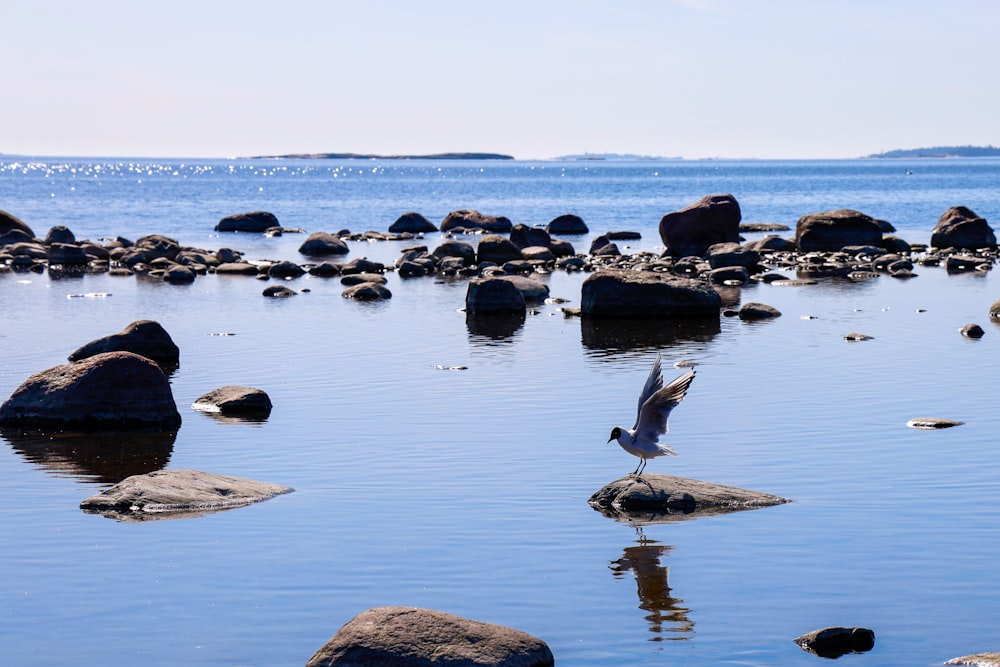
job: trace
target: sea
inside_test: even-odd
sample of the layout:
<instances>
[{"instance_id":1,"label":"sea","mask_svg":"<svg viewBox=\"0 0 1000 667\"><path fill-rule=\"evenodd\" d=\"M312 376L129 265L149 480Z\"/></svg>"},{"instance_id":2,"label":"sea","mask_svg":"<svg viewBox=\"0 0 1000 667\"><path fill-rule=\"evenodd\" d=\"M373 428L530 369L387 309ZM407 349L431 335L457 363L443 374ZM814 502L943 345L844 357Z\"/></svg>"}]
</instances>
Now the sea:
<instances>
[{"instance_id":1,"label":"sea","mask_svg":"<svg viewBox=\"0 0 1000 667\"><path fill-rule=\"evenodd\" d=\"M75 348L144 318L159 321L180 348L180 365L169 380L184 422L177 433L141 438L0 432L0 665L44 665L282 667L301 665L357 613L386 604L423 607L525 631L547 642L558 665L817 665L821 660L792 641L807 632L833 626L870 628L876 636L873 650L840 658L846 665L931 666L960 655L1000 650L1000 410L1000 328L987 314L1000 293L996 270L955 273L918 263L910 280L823 278L813 285L754 284L728 291L729 303L763 302L780 310L781 317L756 324L722 316L717 326L595 324L562 312L579 304L585 272L537 274L561 303L538 304L516 328L486 331L465 318L466 278L386 276L392 299L368 304L345 299L338 278L271 279L206 275L185 286L109 274L0 273L0 401L33 373L64 363ZM474 209L534 227L565 213L581 215L591 232L567 239L580 253L606 231L639 231L640 239L619 242L624 253L661 250L659 218L710 194L733 194L745 221L794 226L801 215L848 207L889 222L910 243L928 243L937 219L951 206L966 206L995 225L1000 219L1000 159L520 161L63 158L0 155L0 207L27 222L39 237L58 224L91 241L162 234L199 249L236 248L252 260L295 259L305 234L262 235L214 232L220 217L255 210L272 211L284 227L306 231L384 231L403 213L416 210L437 224L454 209ZM587 504L591 493L634 470L638 461L607 440L614 425L632 426L639 390L659 353L667 382L688 362L698 373L665 438L679 456L652 460L646 470L774 494L792 501L775 507L707 516L674 514L646 522L605 516ZM250 506L192 518L126 522L83 512L79 503L129 474L160 469L193 469L286 485L295 492ZM266 421L224 420L190 408L200 394L231 384L263 388L275 406ZM442 233L405 241L350 241L346 262L362 256L391 265L406 247L441 244ZM906 426L922 416L962 421L959 427L928 431ZM300 293L288 299L265 299L263 288L280 282ZM959 334L970 322L986 329L978 341ZM873 337L848 343L851 332Z\"/></svg>"}]
</instances>

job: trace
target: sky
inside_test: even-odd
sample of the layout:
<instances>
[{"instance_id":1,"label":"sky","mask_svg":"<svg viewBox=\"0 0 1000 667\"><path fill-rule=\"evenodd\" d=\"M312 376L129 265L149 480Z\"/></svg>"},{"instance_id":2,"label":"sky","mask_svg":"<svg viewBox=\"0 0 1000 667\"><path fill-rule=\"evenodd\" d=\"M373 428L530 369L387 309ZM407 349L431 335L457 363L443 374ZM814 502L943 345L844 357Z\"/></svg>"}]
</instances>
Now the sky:
<instances>
[{"instance_id":1,"label":"sky","mask_svg":"<svg viewBox=\"0 0 1000 667\"><path fill-rule=\"evenodd\" d=\"M0 153L37 156L220 157L328 152L423 154L458 151L506 153L520 159L543 159L578 153L630 153L660 157L795 159L856 157L891 149L949 145L1000 145L1000 86L995 85L1000 57L1000 4L990 0L480 0L169 0L0 0L0 92Z\"/></svg>"}]
</instances>

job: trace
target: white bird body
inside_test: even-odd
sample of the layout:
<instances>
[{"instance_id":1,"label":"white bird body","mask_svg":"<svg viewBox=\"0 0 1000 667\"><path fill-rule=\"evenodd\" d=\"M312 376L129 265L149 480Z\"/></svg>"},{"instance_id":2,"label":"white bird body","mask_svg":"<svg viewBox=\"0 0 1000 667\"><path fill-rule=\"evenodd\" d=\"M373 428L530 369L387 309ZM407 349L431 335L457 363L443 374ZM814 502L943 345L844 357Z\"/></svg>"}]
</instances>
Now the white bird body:
<instances>
[{"instance_id":1,"label":"white bird body","mask_svg":"<svg viewBox=\"0 0 1000 667\"><path fill-rule=\"evenodd\" d=\"M664 455L677 455L669 445L659 443L659 437L668 432L668 418L670 413L681 401L694 378L695 371L691 370L680 376L664 387L661 373L660 356L657 356L639 398L636 422L632 429L627 429L617 426L613 428L608 443L615 439L626 452L640 458L640 463L633 474L638 475L649 459Z\"/></svg>"}]
</instances>

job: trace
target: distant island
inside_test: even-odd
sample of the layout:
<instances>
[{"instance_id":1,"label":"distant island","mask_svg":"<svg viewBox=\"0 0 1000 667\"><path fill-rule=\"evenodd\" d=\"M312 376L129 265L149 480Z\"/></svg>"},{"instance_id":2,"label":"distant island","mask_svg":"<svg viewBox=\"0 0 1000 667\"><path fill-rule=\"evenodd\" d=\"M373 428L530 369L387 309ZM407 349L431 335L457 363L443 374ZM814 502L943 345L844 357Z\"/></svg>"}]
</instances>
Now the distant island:
<instances>
[{"instance_id":1,"label":"distant island","mask_svg":"<svg viewBox=\"0 0 1000 667\"><path fill-rule=\"evenodd\" d=\"M250 159L348 159L386 160L390 159L409 160L514 160L514 156L492 153L458 152L421 155L389 155L346 153L307 153L254 156Z\"/></svg>"},{"instance_id":2,"label":"distant island","mask_svg":"<svg viewBox=\"0 0 1000 667\"><path fill-rule=\"evenodd\" d=\"M582 154L574 154L561 156L553 159L567 161L634 161L665 160L679 160L683 158L679 157L663 157L634 154L608 153L584 153Z\"/></svg>"},{"instance_id":3,"label":"distant island","mask_svg":"<svg viewBox=\"0 0 1000 667\"><path fill-rule=\"evenodd\" d=\"M995 157L1000 156L1000 148L990 146L968 146L946 146L910 149L899 149L868 155L869 158L928 158L971 157Z\"/></svg>"}]
</instances>

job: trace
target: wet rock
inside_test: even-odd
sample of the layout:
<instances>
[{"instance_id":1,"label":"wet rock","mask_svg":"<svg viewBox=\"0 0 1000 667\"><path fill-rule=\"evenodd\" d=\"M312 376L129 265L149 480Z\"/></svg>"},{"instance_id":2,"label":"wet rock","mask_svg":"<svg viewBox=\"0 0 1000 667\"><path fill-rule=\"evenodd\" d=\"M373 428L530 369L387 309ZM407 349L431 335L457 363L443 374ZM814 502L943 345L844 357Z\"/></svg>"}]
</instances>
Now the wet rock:
<instances>
[{"instance_id":1,"label":"wet rock","mask_svg":"<svg viewBox=\"0 0 1000 667\"><path fill-rule=\"evenodd\" d=\"M645 473L640 476L628 475L606 485L593 494L588 501L593 508L613 518L626 518L636 513L649 519L656 518L656 513L682 515L675 518L695 518L683 515L697 514L704 515L746 510L782 504L790 501L774 495L687 478L661 474ZM672 520L660 515L662 520Z\"/></svg>"},{"instance_id":2,"label":"wet rock","mask_svg":"<svg viewBox=\"0 0 1000 667\"><path fill-rule=\"evenodd\" d=\"M364 273L375 273L382 274L385 270L385 265L380 262L375 261L362 257L351 261L341 266L341 274L346 275Z\"/></svg>"},{"instance_id":3,"label":"wet rock","mask_svg":"<svg viewBox=\"0 0 1000 667\"><path fill-rule=\"evenodd\" d=\"M659 272L643 271L602 270L588 277L582 285L581 309L584 316L595 317L640 318L718 318L721 305L721 297L707 285L691 280Z\"/></svg>"},{"instance_id":4,"label":"wet rock","mask_svg":"<svg viewBox=\"0 0 1000 667\"><path fill-rule=\"evenodd\" d=\"M34 238L35 235L32 229L18 217L4 210L0 210L0 237L12 231L20 232L29 238Z\"/></svg>"},{"instance_id":5,"label":"wet rock","mask_svg":"<svg viewBox=\"0 0 1000 667\"><path fill-rule=\"evenodd\" d=\"M69 355L68 361L75 362L103 353L119 351L126 351L148 358L165 370L172 370L179 366L179 349L165 329L158 322L151 320L140 320L131 323L121 332L96 339L80 347Z\"/></svg>"},{"instance_id":6,"label":"wet rock","mask_svg":"<svg viewBox=\"0 0 1000 667\"><path fill-rule=\"evenodd\" d=\"M514 314L523 315L526 311L526 301L519 287L506 277L472 279L468 285L466 297L466 312L470 316L500 314Z\"/></svg>"},{"instance_id":7,"label":"wet rock","mask_svg":"<svg viewBox=\"0 0 1000 667\"><path fill-rule=\"evenodd\" d=\"M216 389L197 398L191 408L205 412L212 412L228 415L267 417L272 409L272 403L266 392L257 388L234 385L228 385Z\"/></svg>"},{"instance_id":8,"label":"wet rock","mask_svg":"<svg viewBox=\"0 0 1000 667\"><path fill-rule=\"evenodd\" d=\"M0 231L0 249L4 246L13 245L17 243L34 242L36 237L20 229L11 228L6 231Z\"/></svg>"},{"instance_id":9,"label":"wet rock","mask_svg":"<svg viewBox=\"0 0 1000 667\"><path fill-rule=\"evenodd\" d=\"M221 248L216 250L214 254L217 264L240 262L243 258L243 254L239 251L229 248Z\"/></svg>"},{"instance_id":10,"label":"wet rock","mask_svg":"<svg viewBox=\"0 0 1000 667\"><path fill-rule=\"evenodd\" d=\"M614 230L606 233L607 238L612 241L619 240L637 240L641 239L641 233L635 231L625 230Z\"/></svg>"},{"instance_id":11,"label":"wet rock","mask_svg":"<svg viewBox=\"0 0 1000 667\"><path fill-rule=\"evenodd\" d=\"M82 248L72 243L54 242L48 246L47 257L50 265L75 266L85 266L92 260Z\"/></svg>"},{"instance_id":12,"label":"wet rock","mask_svg":"<svg viewBox=\"0 0 1000 667\"><path fill-rule=\"evenodd\" d=\"M275 215L269 212L261 211L255 211L223 217L215 227L215 231L226 232L241 232L262 233L272 228L280 227L280 223Z\"/></svg>"},{"instance_id":13,"label":"wet rock","mask_svg":"<svg viewBox=\"0 0 1000 667\"><path fill-rule=\"evenodd\" d=\"M350 287L342 292L342 297L362 301L388 300L392 297L392 293L385 285L374 282L363 282Z\"/></svg>"},{"instance_id":14,"label":"wet rock","mask_svg":"<svg viewBox=\"0 0 1000 667\"><path fill-rule=\"evenodd\" d=\"M794 639L795 643L804 650L826 658L836 658L846 654L868 652L874 647L875 635L872 630L860 627L847 628L843 627L831 627L813 631Z\"/></svg>"},{"instance_id":15,"label":"wet rock","mask_svg":"<svg viewBox=\"0 0 1000 667\"><path fill-rule=\"evenodd\" d=\"M38 260L48 260L48 250L43 244L34 242L19 242L12 245L8 246L8 252L15 257L29 257Z\"/></svg>"},{"instance_id":16,"label":"wet rock","mask_svg":"<svg viewBox=\"0 0 1000 667\"><path fill-rule=\"evenodd\" d=\"M985 332L981 326L977 324L971 323L963 326L960 330L961 335L967 338L974 339L982 338L985 334Z\"/></svg>"},{"instance_id":17,"label":"wet rock","mask_svg":"<svg viewBox=\"0 0 1000 667\"><path fill-rule=\"evenodd\" d=\"M382 284L386 284L387 280L384 275L376 273L358 273L345 275L341 280L341 284L348 286L352 286L367 282Z\"/></svg>"},{"instance_id":18,"label":"wet rock","mask_svg":"<svg viewBox=\"0 0 1000 667\"><path fill-rule=\"evenodd\" d=\"M543 246L528 246L521 250L523 258L527 261L532 261L545 263L554 261L556 257L554 253L547 247Z\"/></svg>"},{"instance_id":19,"label":"wet rock","mask_svg":"<svg viewBox=\"0 0 1000 667\"><path fill-rule=\"evenodd\" d=\"M196 271L187 266L177 264L173 264L166 268L163 274L162 279L166 282L177 285L182 284L191 284L196 278Z\"/></svg>"},{"instance_id":20,"label":"wet rock","mask_svg":"<svg viewBox=\"0 0 1000 667\"><path fill-rule=\"evenodd\" d=\"M125 521L138 521L156 519L190 518L210 512L235 508L263 501L293 491L290 487L242 478L221 475L195 470L161 470L155 472L129 477L109 488L84 500L79 506L87 513L97 513Z\"/></svg>"},{"instance_id":21,"label":"wet rock","mask_svg":"<svg viewBox=\"0 0 1000 667\"><path fill-rule=\"evenodd\" d=\"M476 253L475 263L480 264L487 262L492 262L498 264L502 264L508 261L522 259L522 253L518 246L511 240L499 235L490 234L485 236L480 240Z\"/></svg>"},{"instance_id":22,"label":"wet rock","mask_svg":"<svg viewBox=\"0 0 1000 667\"><path fill-rule=\"evenodd\" d=\"M1000 667L1000 652L986 652L958 657L946 661L943 665L966 665L974 667Z\"/></svg>"},{"instance_id":23,"label":"wet rock","mask_svg":"<svg viewBox=\"0 0 1000 667\"><path fill-rule=\"evenodd\" d=\"M709 264L712 269L727 267L739 267L750 268L760 263L760 254L754 249L747 246L742 246L737 243L723 243L710 246L707 251Z\"/></svg>"},{"instance_id":24,"label":"wet rock","mask_svg":"<svg viewBox=\"0 0 1000 667\"><path fill-rule=\"evenodd\" d=\"M539 303L543 302L549 297L550 291L547 285L539 281L520 275L512 275L508 276L498 276L498 279L504 280L513 284L521 293L526 303Z\"/></svg>"},{"instance_id":25,"label":"wet rock","mask_svg":"<svg viewBox=\"0 0 1000 667\"><path fill-rule=\"evenodd\" d=\"M87 429L153 427L176 429L181 422L167 378L156 364L148 358L129 352L120 351L97 354L74 363L54 367L29 376L0 408L0 424L39 427L73 426Z\"/></svg>"},{"instance_id":26,"label":"wet rock","mask_svg":"<svg viewBox=\"0 0 1000 667\"><path fill-rule=\"evenodd\" d=\"M297 294L297 292L286 286L282 285L274 285L266 288L262 291L263 296L271 298L285 298L293 296Z\"/></svg>"},{"instance_id":27,"label":"wet rock","mask_svg":"<svg viewBox=\"0 0 1000 667\"><path fill-rule=\"evenodd\" d=\"M342 255L350 253L347 245L339 236L324 232L314 232L308 236L306 240L300 245L299 250L300 254L313 257L318 257L334 255Z\"/></svg>"},{"instance_id":28,"label":"wet rock","mask_svg":"<svg viewBox=\"0 0 1000 667\"><path fill-rule=\"evenodd\" d=\"M945 268L948 273L960 273L978 270L982 260L972 255L960 254L954 254L947 257L945 261Z\"/></svg>"},{"instance_id":29,"label":"wet rock","mask_svg":"<svg viewBox=\"0 0 1000 667\"><path fill-rule=\"evenodd\" d=\"M930 244L938 248L957 248L964 249L995 248L997 244L994 232L985 219L979 216L965 206L951 207L941 215L932 233Z\"/></svg>"},{"instance_id":30,"label":"wet rock","mask_svg":"<svg viewBox=\"0 0 1000 667\"><path fill-rule=\"evenodd\" d=\"M574 214L565 214L557 217L548 223L546 230L551 235L576 235L589 233L589 229L581 217Z\"/></svg>"},{"instance_id":31,"label":"wet rock","mask_svg":"<svg viewBox=\"0 0 1000 667\"><path fill-rule=\"evenodd\" d=\"M759 320L776 318L781 316L781 312L777 309L769 305L756 302L750 302L743 305L740 309L738 315L741 320Z\"/></svg>"},{"instance_id":32,"label":"wet rock","mask_svg":"<svg viewBox=\"0 0 1000 667\"><path fill-rule=\"evenodd\" d=\"M733 285L737 284L741 285L749 282L749 274L746 268L741 266L728 266L714 269L709 272L708 277L710 283L715 284Z\"/></svg>"},{"instance_id":33,"label":"wet rock","mask_svg":"<svg viewBox=\"0 0 1000 667\"><path fill-rule=\"evenodd\" d=\"M553 254L556 258L566 257L570 257L575 254L575 250L572 244L568 241L557 239L552 239L547 247Z\"/></svg>"},{"instance_id":34,"label":"wet rock","mask_svg":"<svg viewBox=\"0 0 1000 667\"><path fill-rule=\"evenodd\" d=\"M407 212L398 217L395 222L387 228L390 233L411 233L415 234L424 233L437 232L438 228L421 214L417 212Z\"/></svg>"},{"instance_id":35,"label":"wet rock","mask_svg":"<svg viewBox=\"0 0 1000 667\"><path fill-rule=\"evenodd\" d=\"M131 250L140 254L143 258L144 262L149 263L160 258L165 258L171 261L175 259L181 248L180 244L174 239L158 234L154 234L141 237L137 240Z\"/></svg>"},{"instance_id":36,"label":"wet rock","mask_svg":"<svg viewBox=\"0 0 1000 667\"><path fill-rule=\"evenodd\" d=\"M233 262L231 263L222 263L216 267L216 273L222 275L238 275L255 276L260 272L256 265L246 262Z\"/></svg>"},{"instance_id":37,"label":"wet rock","mask_svg":"<svg viewBox=\"0 0 1000 667\"><path fill-rule=\"evenodd\" d=\"M669 213L662 218L659 224L660 236L669 253L675 257L704 254L710 246L718 243L739 242L739 226L741 219L740 207L734 196L726 194L707 196L680 210Z\"/></svg>"},{"instance_id":38,"label":"wet rock","mask_svg":"<svg viewBox=\"0 0 1000 667\"><path fill-rule=\"evenodd\" d=\"M795 241L799 252L837 251L847 246L880 246L882 238L882 231L876 220L869 216L851 209L840 209L832 211L805 215L797 221Z\"/></svg>"},{"instance_id":39,"label":"wet rock","mask_svg":"<svg viewBox=\"0 0 1000 667\"><path fill-rule=\"evenodd\" d=\"M485 215L475 210L463 210L449 212L440 225L440 230L444 232L461 229L481 230L500 233L509 233L513 226L510 220L506 217Z\"/></svg>"},{"instance_id":40,"label":"wet rock","mask_svg":"<svg viewBox=\"0 0 1000 667\"><path fill-rule=\"evenodd\" d=\"M510 232L510 241L519 249L535 246L546 247L551 243L551 238L548 232L541 228L531 227L521 224L513 226Z\"/></svg>"},{"instance_id":41,"label":"wet rock","mask_svg":"<svg viewBox=\"0 0 1000 667\"><path fill-rule=\"evenodd\" d=\"M887 252L899 254L909 254L913 249L910 243L899 237L891 234L883 236L882 242L882 246Z\"/></svg>"},{"instance_id":42,"label":"wet rock","mask_svg":"<svg viewBox=\"0 0 1000 667\"><path fill-rule=\"evenodd\" d=\"M920 430L937 430L962 425L964 422L945 419L921 417L909 420L906 424L906 426Z\"/></svg>"},{"instance_id":43,"label":"wet rock","mask_svg":"<svg viewBox=\"0 0 1000 667\"><path fill-rule=\"evenodd\" d=\"M784 231L789 231L790 229L787 225L775 223L740 223L739 228L740 232L745 233L775 232Z\"/></svg>"},{"instance_id":44,"label":"wet rock","mask_svg":"<svg viewBox=\"0 0 1000 667\"><path fill-rule=\"evenodd\" d=\"M473 266L476 262L476 251L471 244L458 241L447 241L442 243L432 252L432 256L439 261L451 257L460 258L463 266Z\"/></svg>"},{"instance_id":45,"label":"wet rock","mask_svg":"<svg viewBox=\"0 0 1000 667\"><path fill-rule=\"evenodd\" d=\"M284 260L272 264L268 269L267 273L270 277L284 279L292 279L300 277L306 273L305 269L299 265L290 261Z\"/></svg>"},{"instance_id":46,"label":"wet rock","mask_svg":"<svg viewBox=\"0 0 1000 667\"><path fill-rule=\"evenodd\" d=\"M50 245L54 243L69 244L75 244L76 240L75 236L71 230L64 226L60 225L56 225L49 229L44 240L45 245Z\"/></svg>"},{"instance_id":47,"label":"wet rock","mask_svg":"<svg viewBox=\"0 0 1000 667\"><path fill-rule=\"evenodd\" d=\"M548 667L554 665L554 657L546 644L539 639L516 629L467 619L435 610L398 606L373 608L357 615L347 623L307 661L307 667L360 667L366 665L391 665L395 667L428 667L432 665L454 665L492 667Z\"/></svg>"}]
</instances>

